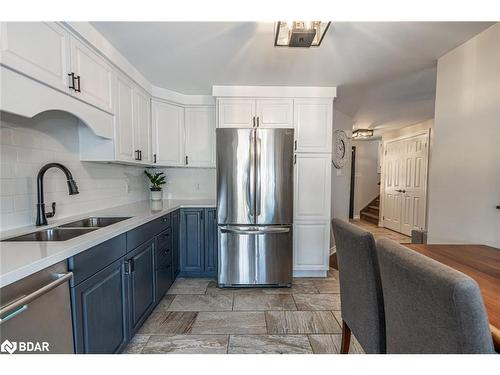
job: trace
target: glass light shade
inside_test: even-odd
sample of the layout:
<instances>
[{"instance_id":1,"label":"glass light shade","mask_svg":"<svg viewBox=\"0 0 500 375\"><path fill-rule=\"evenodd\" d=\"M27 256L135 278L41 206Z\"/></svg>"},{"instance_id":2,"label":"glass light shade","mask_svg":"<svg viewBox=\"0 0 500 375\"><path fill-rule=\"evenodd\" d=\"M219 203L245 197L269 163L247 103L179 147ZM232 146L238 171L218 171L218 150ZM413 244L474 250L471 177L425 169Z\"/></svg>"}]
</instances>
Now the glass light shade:
<instances>
[{"instance_id":1,"label":"glass light shade","mask_svg":"<svg viewBox=\"0 0 500 375\"><path fill-rule=\"evenodd\" d=\"M331 22L315 21L278 21L276 25L275 36L275 46L296 47L302 47L319 46L321 43L325 34L329 27Z\"/></svg>"}]
</instances>

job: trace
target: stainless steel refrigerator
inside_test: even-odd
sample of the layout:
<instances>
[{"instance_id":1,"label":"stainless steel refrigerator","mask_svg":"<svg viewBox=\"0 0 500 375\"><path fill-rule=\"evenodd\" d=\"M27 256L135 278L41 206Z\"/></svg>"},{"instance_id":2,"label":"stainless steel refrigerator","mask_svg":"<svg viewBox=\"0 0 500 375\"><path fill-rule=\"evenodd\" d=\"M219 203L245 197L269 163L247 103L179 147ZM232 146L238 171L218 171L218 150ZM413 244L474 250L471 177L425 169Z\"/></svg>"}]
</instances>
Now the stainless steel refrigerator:
<instances>
[{"instance_id":1,"label":"stainless steel refrigerator","mask_svg":"<svg viewBox=\"0 0 500 375\"><path fill-rule=\"evenodd\" d=\"M261 128L241 129L220 128L216 130L217 153L217 207L218 229L218 283L220 287L243 286L290 286L292 281L293 241L293 129L265 129Z\"/></svg>"}]
</instances>

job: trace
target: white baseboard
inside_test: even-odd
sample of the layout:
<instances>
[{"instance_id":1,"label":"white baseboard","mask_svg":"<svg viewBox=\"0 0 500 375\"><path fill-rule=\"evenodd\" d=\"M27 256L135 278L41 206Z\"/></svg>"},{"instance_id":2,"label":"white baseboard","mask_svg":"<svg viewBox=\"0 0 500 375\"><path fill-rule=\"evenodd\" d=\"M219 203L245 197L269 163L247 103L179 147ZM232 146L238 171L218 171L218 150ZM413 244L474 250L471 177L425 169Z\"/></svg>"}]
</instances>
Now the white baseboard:
<instances>
[{"instance_id":1,"label":"white baseboard","mask_svg":"<svg viewBox=\"0 0 500 375\"><path fill-rule=\"evenodd\" d=\"M327 271L325 270L294 270L293 273L293 277L299 277L297 278L304 277L315 277L322 278L327 276Z\"/></svg>"},{"instance_id":2,"label":"white baseboard","mask_svg":"<svg viewBox=\"0 0 500 375\"><path fill-rule=\"evenodd\" d=\"M354 215L353 218L355 220L360 220L360 215Z\"/></svg>"}]
</instances>

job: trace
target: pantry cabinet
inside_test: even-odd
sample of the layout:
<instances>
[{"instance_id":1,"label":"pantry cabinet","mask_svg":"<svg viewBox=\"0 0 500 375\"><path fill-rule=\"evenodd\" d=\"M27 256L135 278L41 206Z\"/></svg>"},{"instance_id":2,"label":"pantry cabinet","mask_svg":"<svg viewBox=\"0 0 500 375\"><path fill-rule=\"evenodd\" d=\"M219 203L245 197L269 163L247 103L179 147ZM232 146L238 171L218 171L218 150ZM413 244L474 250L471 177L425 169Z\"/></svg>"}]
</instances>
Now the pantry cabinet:
<instances>
[{"instance_id":1,"label":"pantry cabinet","mask_svg":"<svg viewBox=\"0 0 500 375\"><path fill-rule=\"evenodd\" d=\"M294 222L294 238L293 242L294 246L294 272L309 271L316 271L323 272L328 269L329 261L329 252L330 228L329 221L323 221L298 221Z\"/></svg>"},{"instance_id":2,"label":"pantry cabinet","mask_svg":"<svg viewBox=\"0 0 500 375\"><path fill-rule=\"evenodd\" d=\"M332 139L333 123L332 114L333 108L331 99L294 99L294 124L295 148L296 152L319 153L330 153L332 146Z\"/></svg>"},{"instance_id":3,"label":"pantry cabinet","mask_svg":"<svg viewBox=\"0 0 500 375\"><path fill-rule=\"evenodd\" d=\"M297 153L294 157L294 220L330 220L331 183L331 154L305 154Z\"/></svg>"}]
</instances>

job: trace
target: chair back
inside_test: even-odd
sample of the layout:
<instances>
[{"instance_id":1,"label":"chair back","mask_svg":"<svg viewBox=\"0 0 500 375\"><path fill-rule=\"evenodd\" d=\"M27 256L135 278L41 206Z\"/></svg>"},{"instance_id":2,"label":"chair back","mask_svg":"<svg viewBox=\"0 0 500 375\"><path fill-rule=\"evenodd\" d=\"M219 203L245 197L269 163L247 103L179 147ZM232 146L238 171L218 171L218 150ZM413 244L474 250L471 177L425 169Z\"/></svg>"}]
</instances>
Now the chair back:
<instances>
[{"instance_id":1,"label":"chair back","mask_svg":"<svg viewBox=\"0 0 500 375\"><path fill-rule=\"evenodd\" d=\"M333 219L332 224L334 233L339 271L342 317L366 353L385 353L385 327L383 298L375 242L372 234L356 226L339 219Z\"/></svg>"},{"instance_id":2,"label":"chair back","mask_svg":"<svg viewBox=\"0 0 500 375\"><path fill-rule=\"evenodd\" d=\"M386 324L387 353L494 353L492 338L484 305L478 285L472 278L443 264L388 239L381 239L376 242L381 274Z\"/></svg>"}]
</instances>

